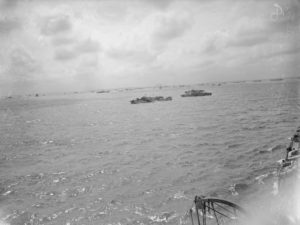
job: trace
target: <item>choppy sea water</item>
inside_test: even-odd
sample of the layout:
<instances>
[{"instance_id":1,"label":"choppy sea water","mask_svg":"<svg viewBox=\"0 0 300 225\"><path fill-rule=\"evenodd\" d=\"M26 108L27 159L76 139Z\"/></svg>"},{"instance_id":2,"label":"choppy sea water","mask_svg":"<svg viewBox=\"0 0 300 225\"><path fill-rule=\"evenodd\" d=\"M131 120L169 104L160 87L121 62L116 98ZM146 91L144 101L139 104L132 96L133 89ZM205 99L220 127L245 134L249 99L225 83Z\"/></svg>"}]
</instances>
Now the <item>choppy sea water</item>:
<instances>
[{"instance_id":1,"label":"choppy sea water","mask_svg":"<svg viewBox=\"0 0 300 225\"><path fill-rule=\"evenodd\" d=\"M67 224L190 224L185 218L186 211L191 207L194 195L204 195L225 198L241 204L247 208L247 201L259 195L269 195L273 191L267 181L272 178L278 160L283 158L288 139L300 124L300 80L283 80L248 83L230 83L219 86L205 86L153 88L99 94L93 93L4 99L0 100L0 224ZM128 101L144 95L153 96L157 95L172 96L173 101L133 105ZM213 92L212 96L192 98L183 98L179 95L193 87Z\"/></svg>"}]
</instances>

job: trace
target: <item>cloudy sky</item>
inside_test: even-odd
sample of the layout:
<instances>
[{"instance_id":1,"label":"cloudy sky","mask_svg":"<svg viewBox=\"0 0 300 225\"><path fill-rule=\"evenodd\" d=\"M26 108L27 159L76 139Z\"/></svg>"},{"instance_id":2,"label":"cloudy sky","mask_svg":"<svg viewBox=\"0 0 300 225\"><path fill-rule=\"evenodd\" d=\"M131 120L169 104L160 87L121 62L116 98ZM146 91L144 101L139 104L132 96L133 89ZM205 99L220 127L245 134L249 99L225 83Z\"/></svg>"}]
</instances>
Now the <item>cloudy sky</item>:
<instances>
[{"instance_id":1,"label":"cloudy sky","mask_svg":"<svg viewBox=\"0 0 300 225\"><path fill-rule=\"evenodd\" d=\"M300 27L300 0L294 0L160 0L42 0L0 0L0 94L26 93L40 91L48 92L55 91L88 90L94 89L193 83L221 81L244 80L294 76L298 76L300 57L299 31Z\"/></svg>"}]
</instances>

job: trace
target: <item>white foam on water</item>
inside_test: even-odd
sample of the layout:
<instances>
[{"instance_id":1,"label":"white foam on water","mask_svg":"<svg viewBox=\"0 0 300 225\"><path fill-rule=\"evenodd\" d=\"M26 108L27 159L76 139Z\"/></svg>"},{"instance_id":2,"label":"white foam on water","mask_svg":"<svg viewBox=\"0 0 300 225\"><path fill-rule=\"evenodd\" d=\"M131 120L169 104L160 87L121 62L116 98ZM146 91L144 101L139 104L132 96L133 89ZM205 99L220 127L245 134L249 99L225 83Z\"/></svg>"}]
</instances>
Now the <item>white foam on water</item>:
<instances>
[{"instance_id":1,"label":"white foam on water","mask_svg":"<svg viewBox=\"0 0 300 225\"><path fill-rule=\"evenodd\" d=\"M297 179L296 190L294 198L295 198L295 205L296 203L294 215L297 222L299 223L300 221L300 188L299 190L300 186L300 180L298 176L297 175ZM299 176L299 172L298 170L298 174Z\"/></svg>"},{"instance_id":2,"label":"white foam on water","mask_svg":"<svg viewBox=\"0 0 300 225\"><path fill-rule=\"evenodd\" d=\"M8 223L4 221L11 215L4 216L3 214L4 214L0 208L0 225L11 225Z\"/></svg>"},{"instance_id":3,"label":"white foam on water","mask_svg":"<svg viewBox=\"0 0 300 225\"><path fill-rule=\"evenodd\" d=\"M1 220L0 221L0 225L9 225L9 224Z\"/></svg>"},{"instance_id":4,"label":"white foam on water","mask_svg":"<svg viewBox=\"0 0 300 225\"><path fill-rule=\"evenodd\" d=\"M278 196L279 190L279 186L278 181L274 181L273 186L272 194L276 196L277 194Z\"/></svg>"}]
</instances>

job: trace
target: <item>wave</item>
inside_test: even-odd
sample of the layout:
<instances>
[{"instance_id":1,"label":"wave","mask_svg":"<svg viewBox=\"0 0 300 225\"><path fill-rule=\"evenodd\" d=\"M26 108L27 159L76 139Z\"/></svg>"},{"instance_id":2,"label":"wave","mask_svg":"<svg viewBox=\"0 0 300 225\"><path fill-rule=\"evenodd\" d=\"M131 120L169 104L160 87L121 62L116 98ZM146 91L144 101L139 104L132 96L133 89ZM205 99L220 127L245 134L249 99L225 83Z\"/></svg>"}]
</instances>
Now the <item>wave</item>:
<instances>
[{"instance_id":1,"label":"wave","mask_svg":"<svg viewBox=\"0 0 300 225\"><path fill-rule=\"evenodd\" d=\"M278 150L282 150L286 147L284 146L286 145L278 144L274 146L266 149L263 149L259 150L259 153L270 153Z\"/></svg>"},{"instance_id":2,"label":"wave","mask_svg":"<svg viewBox=\"0 0 300 225\"><path fill-rule=\"evenodd\" d=\"M149 216L148 217L152 222L156 222L159 223L164 222L168 223L169 222L178 216L177 215L174 211L170 211L172 212L164 212L159 215Z\"/></svg>"},{"instance_id":3,"label":"wave","mask_svg":"<svg viewBox=\"0 0 300 225\"><path fill-rule=\"evenodd\" d=\"M231 185L228 190L230 191L233 196L239 195L239 194L247 189L248 189L249 185L245 183L237 183L232 185Z\"/></svg>"},{"instance_id":4,"label":"wave","mask_svg":"<svg viewBox=\"0 0 300 225\"><path fill-rule=\"evenodd\" d=\"M243 145L241 144L230 144L232 145L228 145L227 148L230 149L237 148Z\"/></svg>"}]
</instances>

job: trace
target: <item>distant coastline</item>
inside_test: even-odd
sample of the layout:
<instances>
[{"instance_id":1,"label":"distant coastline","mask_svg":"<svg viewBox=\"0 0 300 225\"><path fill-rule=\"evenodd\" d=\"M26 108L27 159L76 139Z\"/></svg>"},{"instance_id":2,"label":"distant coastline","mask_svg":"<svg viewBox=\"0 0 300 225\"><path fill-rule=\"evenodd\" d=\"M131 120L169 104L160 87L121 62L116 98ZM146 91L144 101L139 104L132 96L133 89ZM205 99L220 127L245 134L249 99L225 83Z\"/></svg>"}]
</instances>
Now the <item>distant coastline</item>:
<instances>
[{"instance_id":1,"label":"distant coastline","mask_svg":"<svg viewBox=\"0 0 300 225\"><path fill-rule=\"evenodd\" d=\"M56 96L65 95L84 94L90 93L99 94L105 94L117 92L128 92L138 90L157 89L162 90L160 89L173 88L184 88L196 86L219 86L231 84L251 83L270 82L276 82L292 80L300 80L300 76L295 77L276 78L260 79L245 80L225 81L213 82L201 83L189 84L167 85L146 86L142 87L127 87L121 88L103 89L83 91L78 91L60 92L56 92L50 93L52 92L38 93L38 92L22 94L9 94L0 96L0 99L11 99L16 98L18 99L27 97L32 98L42 97L47 96Z\"/></svg>"}]
</instances>

